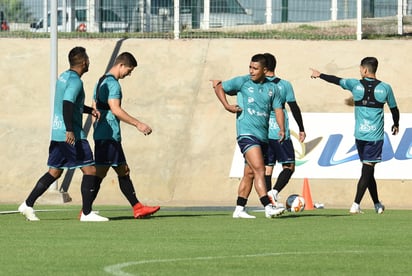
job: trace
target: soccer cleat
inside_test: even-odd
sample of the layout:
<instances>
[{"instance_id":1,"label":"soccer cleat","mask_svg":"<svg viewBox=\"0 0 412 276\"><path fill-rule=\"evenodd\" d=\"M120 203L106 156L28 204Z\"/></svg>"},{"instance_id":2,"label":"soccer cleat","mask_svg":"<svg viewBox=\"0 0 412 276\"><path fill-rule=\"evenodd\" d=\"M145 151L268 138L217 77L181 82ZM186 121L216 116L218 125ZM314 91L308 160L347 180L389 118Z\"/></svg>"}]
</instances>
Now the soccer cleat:
<instances>
[{"instance_id":1,"label":"soccer cleat","mask_svg":"<svg viewBox=\"0 0 412 276\"><path fill-rule=\"evenodd\" d=\"M109 221L109 219L105 217L100 216L93 212L91 212L87 215L86 215L82 212L81 216L80 217L80 221L85 222L102 222Z\"/></svg>"},{"instance_id":2,"label":"soccer cleat","mask_svg":"<svg viewBox=\"0 0 412 276\"><path fill-rule=\"evenodd\" d=\"M253 219L257 217L250 215L245 211L243 206L236 206L235 211L233 213L232 217L234 218L238 218Z\"/></svg>"},{"instance_id":3,"label":"soccer cleat","mask_svg":"<svg viewBox=\"0 0 412 276\"><path fill-rule=\"evenodd\" d=\"M26 220L31 221L37 221L41 220L35 215L35 212L33 208L26 205L26 202L24 202L18 207L18 211L26 217Z\"/></svg>"},{"instance_id":4,"label":"soccer cleat","mask_svg":"<svg viewBox=\"0 0 412 276\"><path fill-rule=\"evenodd\" d=\"M140 203L138 203L133 206L133 208L134 218L138 219L139 218L145 218L143 217L149 216L157 212L160 208L160 206L146 206Z\"/></svg>"},{"instance_id":5,"label":"soccer cleat","mask_svg":"<svg viewBox=\"0 0 412 276\"><path fill-rule=\"evenodd\" d=\"M374 205L374 206L376 213L381 214L384 212L385 208L385 206L380 202L375 204Z\"/></svg>"},{"instance_id":6,"label":"soccer cleat","mask_svg":"<svg viewBox=\"0 0 412 276\"><path fill-rule=\"evenodd\" d=\"M79 214L78 215L78 219L80 219L83 212L83 210L80 210ZM99 211L95 211L93 210L90 212L97 214L99 214Z\"/></svg>"},{"instance_id":7,"label":"soccer cleat","mask_svg":"<svg viewBox=\"0 0 412 276\"><path fill-rule=\"evenodd\" d=\"M283 207L281 207L277 208L270 204L266 206L265 207L265 216L268 218L272 218L277 217L281 215L285 212L285 208Z\"/></svg>"},{"instance_id":8,"label":"soccer cleat","mask_svg":"<svg viewBox=\"0 0 412 276\"><path fill-rule=\"evenodd\" d=\"M361 214L363 213L360 208L360 205L354 202L351 207L349 211L350 214Z\"/></svg>"},{"instance_id":9,"label":"soccer cleat","mask_svg":"<svg viewBox=\"0 0 412 276\"><path fill-rule=\"evenodd\" d=\"M280 208L285 206L277 200L279 200L278 192L279 191L271 189L273 190L268 191L267 194L272 205L273 206L277 208Z\"/></svg>"}]
</instances>

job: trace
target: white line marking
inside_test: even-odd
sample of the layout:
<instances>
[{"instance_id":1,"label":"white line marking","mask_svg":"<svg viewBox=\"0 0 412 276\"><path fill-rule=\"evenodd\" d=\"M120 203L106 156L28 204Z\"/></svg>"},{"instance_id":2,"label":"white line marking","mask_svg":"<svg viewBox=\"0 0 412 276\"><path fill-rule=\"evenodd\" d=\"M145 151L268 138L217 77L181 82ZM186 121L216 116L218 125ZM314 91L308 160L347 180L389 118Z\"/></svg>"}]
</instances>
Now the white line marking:
<instances>
[{"instance_id":1,"label":"white line marking","mask_svg":"<svg viewBox=\"0 0 412 276\"><path fill-rule=\"evenodd\" d=\"M269 256L292 255L314 255L337 254L358 254L363 251L326 251L324 252L281 252L275 253L253 254L242 255L224 256L209 256L189 258L160 259L148 260L136 261L126 262L104 267L104 271L112 275L119 276L137 276L134 274L132 274L122 271L122 269L131 266L148 264L155 263L163 263L185 261L196 261L222 259L230 258L265 257Z\"/></svg>"}]
</instances>

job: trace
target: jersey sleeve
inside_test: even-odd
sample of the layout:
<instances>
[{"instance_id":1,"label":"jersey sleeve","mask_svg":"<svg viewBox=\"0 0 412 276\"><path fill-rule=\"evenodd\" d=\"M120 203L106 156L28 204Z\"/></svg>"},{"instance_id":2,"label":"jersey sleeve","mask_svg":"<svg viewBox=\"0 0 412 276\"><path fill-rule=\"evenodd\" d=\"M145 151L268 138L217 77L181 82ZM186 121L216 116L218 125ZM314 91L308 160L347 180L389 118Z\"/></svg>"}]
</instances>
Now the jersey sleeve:
<instances>
[{"instance_id":1,"label":"jersey sleeve","mask_svg":"<svg viewBox=\"0 0 412 276\"><path fill-rule=\"evenodd\" d=\"M222 87L225 93L231 95L236 94L241 88L244 83L250 79L249 75L243 75L245 76L241 76L230 79L222 82Z\"/></svg>"},{"instance_id":2,"label":"jersey sleeve","mask_svg":"<svg viewBox=\"0 0 412 276\"><path fill-rule=\"evenodd\" d=\"M282 108L283 107L280 93L276 85L274 85L274 95L272 103L272 109Z\"/></svg>"},{"instance_id":3,"label":"jersey sleeve","mask_svg":"<svg viewBox=\"0 0 412 276\"><path fill-rule=\"evenodd\" d=\"M296 102L296 100L293 88L290 82L288 81L284 81L284 87L286 94L286 102Z\"/></svg>"},{"instance_id":4,"label":"jersey sleeve","mask_svg":"<svg viewBox=\"0 0 412 276\"><path fill-rule=\"evenodd\" d=\"M340 84L341 87L346 90L353 91L353 88L360 83L358 79L341 79L339 84Z\"/></svg>"},{"instance_id":5,"label":"jersey sleeve","mask_svg":"<svg viewBox=\"0 0 412 276\"><path fill-rule=\"evenodd\" d=\"M397 105L395 97L392 89L390 85L388 84L384 84L388 87L386 88L388 92L387 99L387 103L389 108L393 108L397 107Z\"/></svg>"},{"instance_id":6,"label":"jersey sleeve","mask_svg":"<svg viewBox=\"0 0 412 276\"><path fill-rule=\"evenodd\" d=\"M109 81L107 82L108 92L109 90L108 100L113 99L122 99L121 88L118 82L116 81Z\"/></svg>"},{"instance_id":7,"label":"jersey sleeve","mask_svg":"<svg viewBox=\"0 0 412 276\"><path fill-rule=\"evenodd\" d=\"M76 99L81 91L82 91L82 81L79 79L77 80L73 78L72 80L67 80L67 86L64 93L63 97L63 101L68 101L74 103L75 103Z\"/></svg>"}]
</instances>

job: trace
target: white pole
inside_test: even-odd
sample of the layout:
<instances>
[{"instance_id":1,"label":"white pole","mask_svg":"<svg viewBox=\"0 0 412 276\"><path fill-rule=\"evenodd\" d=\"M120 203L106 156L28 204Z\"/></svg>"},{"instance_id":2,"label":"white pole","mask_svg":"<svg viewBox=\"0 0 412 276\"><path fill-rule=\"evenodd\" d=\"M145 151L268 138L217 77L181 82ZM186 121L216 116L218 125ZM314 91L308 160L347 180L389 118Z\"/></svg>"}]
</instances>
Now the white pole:
<instances>
[{"instance_id":1,"label":"white pole","mask_svg":"<svg viewBox=\"0 0 412 276\"><path fill-rule=\"evenodd\" d=\"M67 32L68 31L67 24L67 0L63 0L62 9L62 30L63 32ZM75 25L71 23L70 25L70 31L72 31L71 26L71 25ZM73 18L72 14L71 16L70 15L71 19ZM71 20L69 21L71 22Z\"/></svg>"},{"instance_id":2,"label":"white pole","mask_svg":"<svg viewBox=\"0 0 412 276\"><path fill-rule=\"evenodd\" d=\"M204 3L204 9L203 24L200 25L203 25L203 29L204 29L208 30L210 26L210 0L205 0Z\"/></svg>"},{"instance_id":3,"label":"white pole","mask_svg":"<svg viewBox=\"0 0 412 276\"><path fill-rule=\"evenodd\" d=\"M55 87L57 78L57 1L51 1L50 16L50 102L51 118L50 138L51 136L51 130L53 126L54 104ZM50 187L49 189L57 190L57 181L55 181ZM47 23L47 16L46 21Z\"/></svg>"},{"instance_id":4,"label":"white pole","mask_svg":"<svg viewBox=\"0 0 412 276\"><path fill-rule=\"evenodd\" d=\"M331 5L331 19L332 21L336 21L337 19L338 9L338 5L337 0L332 0Z\"/></svg>"},{"instance_id":5,"label":"white pole","mask_svg":"<svg viewBox=\"0 0 412 276\"><path fill-rule=\"evenodd\" d=\"M43 28L44 32L47 32L48 30L48 2L49 1L45 0L43 2Z\"/></svg>"},{"instance_id":6,"label":"white pole","mask_svg":"<svg viewBox=\"0 0 412 276\"><path fill-rule=\"evenodd\" d=\"M362 40L362 0L357 0L357 40Z\"/></svg>"},{"instance_id":7,"label":"white pole","mask_svg":"<svg viewBox=\"0 0 412 276\"><path fill-rule=\"evenodd\" d=\"M272 25L272 0L266 0L266 13L265 11L266 19L266 24L270 25L271 23Z\"/></svg>"},{"instance_id":8,"label":"white pole","mask_svg":"<svg viewBox=\"0 0 412 276\"><path fill-rule=\"evenodd\" d=\"M398 7L397 12L398 12L397 16L398 22L397 27L398 25L398 35L402 35L403 33L403 0L398 0Z\"/></svg>"},{"instance_id":9,"label":"white pole","mask_svg":"<svg viewBox=\"0 0 412 276\"><path fill-rule=\"evenodd\" d=\"M174 39L179 39L180 31L180 2L179 0L175 0L174 3Z\"/></svg>"}]
</instances>

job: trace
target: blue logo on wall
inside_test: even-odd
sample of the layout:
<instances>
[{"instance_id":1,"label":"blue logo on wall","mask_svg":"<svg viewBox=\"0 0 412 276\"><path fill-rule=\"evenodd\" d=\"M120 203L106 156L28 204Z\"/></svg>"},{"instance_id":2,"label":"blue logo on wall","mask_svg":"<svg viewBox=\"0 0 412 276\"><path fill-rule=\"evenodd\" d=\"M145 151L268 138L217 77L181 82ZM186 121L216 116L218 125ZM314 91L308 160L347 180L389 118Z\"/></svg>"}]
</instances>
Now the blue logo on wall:
<instances>
[{"instance_id":1,"label":"blue logo on wall","mask_svg":"<svg viewBox=\"0 0 412 276\"><path fill-rule=\"evenodd\" d=\"M342 159L336 160L335 157L337 151L344 136L340 134L332 134L329 138L321 155L319 159L318 164L325 167L333 166L352 161L359 160L355 144L350 148L346 152L349 156ZM394 151L388 134L385 132L383 149L382 154L382 161L386 161L390 160L394 158L398 160L405 160L412 159L412 128L407 128L404 133L396 151Z\"/></svg>"}]
</instances>

